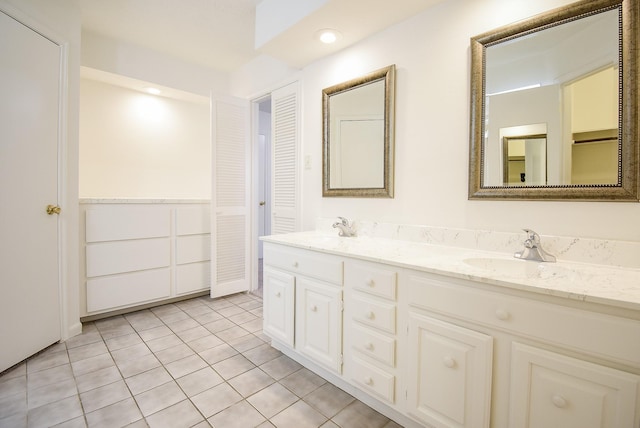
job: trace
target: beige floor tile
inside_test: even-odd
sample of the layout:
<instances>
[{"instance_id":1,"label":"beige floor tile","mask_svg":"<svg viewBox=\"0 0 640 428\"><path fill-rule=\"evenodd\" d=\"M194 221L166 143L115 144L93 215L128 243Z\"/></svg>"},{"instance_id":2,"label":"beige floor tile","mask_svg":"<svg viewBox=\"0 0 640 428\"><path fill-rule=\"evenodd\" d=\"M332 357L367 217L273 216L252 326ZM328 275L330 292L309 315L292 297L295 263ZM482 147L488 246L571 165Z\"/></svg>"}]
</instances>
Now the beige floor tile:
<instances>
[{"instance_id":1,"label":"beige floor tile","mask_svg":"<svg viewBox=\"0 0 640 428\"><path fill-rule=\"evenodd\" d=\"M199 370L177 379L176 381L188 397L192 397L213 387L218 385L224 381L221 376L210 367L206 367Z\"/></svg>"},{"instance_id":2,"label":"beige floor tile","mask_svg":"<svg viewBox=\"0 0 640 428\"><path fill-rule=\"evenodd\" d=\"M165 365L166 370L173 376L174 380L196 371L200 369L209 366L201 357L196 354L194 354L179 360L177 360Z\"/></svg>"},{"instance_id":3,"label":"beige floor tile","mask_svg":"<svg viewBox=\"0 0 640 428\"><path fill-rule=\"evenodd\" d=\"M331 419L342 428L383 428L389 421L389 419L359 401L354 401Z\"/></svg>"},{"instance_id":4,"label":"beige floor tile","mask_svg":"<svg viewBox=\"0 0 640 428\"><path fill-rule=\"evenodd\" d=\"M139 394L134 397L143 415L148 416L159 411L179 402L187 398L177 384L172 381L152 389L143 393Z\"/></svg>"},{"instance_id":5,"label":"beige floor tile","mask_svg":"<svg viewBox=\"0 0 640 428\"><path fill-rule=\"evenodd\" d=\"M305 368L301 368L301 369L280 380L280 383L299 397L303 397L314 391L326 383L326 380Z\"/></svg>"},{"instance_id":6,"label":"beige floor tile","mask_svg":"<svg viewBox=\"0 0 640 428\"><path fill-rule=\"evenodd\" d=\"M237 428L256 427L266 420L255 408L245 401L241 401L209 418L209 421L214 427Z\"/></svg>"},{"instance_id":7,"label":"beige floor tile","mask_svg":"<svg viewBox=\"0 0 640 428\"><path fill-rule=\"evenodd\" d=\"M265 371L265 372L278 381L303 367L298 363L285 355L282 355L259 366Z\"/></svg>"},{"instance_id":8,"label":"beige floor tile","mask_svg":"<svg viewBox=\"0 0 640 428\"><path fill-rule=\"evenodd\" d=\"M355 400L353 397L330 383L325 383L325 384L309 394L305 396L303 400L317 410L327 417L331 418Z\"/></svg>"},{"instance_id":9,"label":"beige floor tile","mask_svg":"<svg viewBox=\"0 0 640 428\"><path fill-rule=\"evenodd\" d=\"M244 397L248 397L253 394L275 382L275 380L258 368L254 368L233 378L228 380L229 384Z\"/></svg>"},{"instance_id":10,"label":"beige floor tile","mask_svg":"<svg viewBox=\"0 0 640 428\"><path fill-rule=\"evenodd\" d=\"M130 398L125 400L86 414L87 423L90 428L105 428L122 427L142 419L142 415L133 398Z\"/></svg>"},{"instance_id":11,"label":"beige floor tile","mask_svg":"<svg viewBox=\"0 0 640 428\"><path fill-rule=\"evenodd\" d=\"M328 419L303 401L298 401L278 414L271 418L271 422L279 428L318 428Z\"/></svg>"},{"instance_id":12,"label":"beige floor tile","mask_svg":"<svg viewBox=\"0 0 640 428\"><path fill-rule=\"evenodd\" d=\"M256 366L243 356L239 354L214 364L212 364L213 369L221 375L224 379L230 379L255 367Z\"/></svg>"},{"instance_id":13,"label":"beige floor tile","mask_svg":"<svg viewBox=\"0 0 640 428\"><path fill-rule=\"evenodd\" d=\"M258 392L247 399L247 401L263 415L268 418L270 418L274 416L297 401L298 401L298 397L278 383L275 383L270 386Z\"/></svg>"},{"instance_id":14,"label":"beige floor tile","mask_svg":"<svg viewBox=\"0 0 640 428\"><path fill-rule=\"evenodd\" d=\"M132 394L137 395L144 392L171 381L172 378L164 367L158 367L141 373L126 379L126 382Z\"/></svg>"},{"instance_id":15,"label":"beige floor tile","mask_svg":"<svg viewBox=\"0 0 640 428\"><path fill-rule=\"evenodd\" d=\"M80 398L85 412L89 413L90 412L103 408L131 397L129 390L123 380L122 380L80 394Z\"/></svg>"},{"instance_id":16,"label":"beige floor tile","mask_svg":"<svg viewBox=\"0 0 640 428\"><path fill-rule=\"evenodd\" d=\"M205 417L208 418L242 400L242 397L226 383L222 383L191 398L191 400Z\"/></svg>"},{"instance_id":17,"label":"beige floor tile","mask_svg":"<svg viewBox=\"0 0 640 428\"><path fill-rule=\"evenodd\" d=\"M151 415L146 418L150 428L166 428L191 427L204 420L204 418L192 403L188 400L184 400L182 401Z\"/></svg>"},{"instance_id":18,"label":"beige floor tile","mask_svg":"<svg viewBox=\"0 0 640 428\"><path fill-rule=\"evenodd\" d=\"M29 410L27 416L28 424L29 428L49 427L82 415L83 413L79 398L76 394L70 397Z\"/></svg>"}]
</instances>

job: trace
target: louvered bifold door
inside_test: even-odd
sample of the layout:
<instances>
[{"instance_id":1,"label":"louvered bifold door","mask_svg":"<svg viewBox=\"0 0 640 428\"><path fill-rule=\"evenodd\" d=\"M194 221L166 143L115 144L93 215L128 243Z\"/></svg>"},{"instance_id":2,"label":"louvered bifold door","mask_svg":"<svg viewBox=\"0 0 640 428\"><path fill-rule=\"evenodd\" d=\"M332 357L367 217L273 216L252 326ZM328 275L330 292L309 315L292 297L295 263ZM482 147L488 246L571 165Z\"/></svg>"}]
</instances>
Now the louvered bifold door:
<instances>
[{"instance_id":1,"label":"louvered bifold door","mask_svg":"<svg viewBox=\"0 0 640 428\"><path fill-rule=\"evenodd\" d=\"M272 109L272 200L271 233L278 234L292 232L299 230L299 215L298 211L299 205L298 171L299 157L298 153L300 145L299 107L300 101L298 82L296 82L273 92L271 97Z\"/></svg>"},{"instance_id":2,"label":"louvered bifold door","mask_svg":"<svg viewBox=\"0 0 640 428\"><path fill-rule=\"evenodd\" d=\"M211 297L217 297L248 290L250 282L249 257L250 222L249 201L250 168L249 135L249 103L245 100L225 98L227 99L213 99L212 104L212 218L212 274Z\"/></svg>"}]
</instances>

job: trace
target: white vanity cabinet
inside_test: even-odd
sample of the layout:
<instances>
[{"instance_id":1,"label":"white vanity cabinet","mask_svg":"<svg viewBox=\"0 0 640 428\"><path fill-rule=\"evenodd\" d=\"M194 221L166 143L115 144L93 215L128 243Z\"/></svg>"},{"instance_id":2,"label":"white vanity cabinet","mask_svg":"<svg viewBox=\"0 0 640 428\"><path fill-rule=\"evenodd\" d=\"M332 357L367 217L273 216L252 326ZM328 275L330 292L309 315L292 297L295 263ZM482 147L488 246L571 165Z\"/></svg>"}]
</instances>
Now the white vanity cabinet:
<instances>
[{"instance_id":1,"label":"white vanity cabinet","mask_svg":"<svg viewBox=\"0 0 640 428\"><path fill-rule=\"evenodd\" d=\"M345 377L360 388L387 403L394 404L396 400L397 370L397 329L398 325L397 312L397 269L379 264L347 259L345 263L345 308L344 312L345 326L344 340L345 346Z\"/></svg>"},{"instance_id":2,"label":"white vanity cabinet","mask_svg":"<svg viewBox=\"0 0 640 428\"><path fill-rule=\"evenodd\" d=\"M342 286L343 262L341 258L331 255L265 243L264 250L264 277L263 281L264 311L264 332L273 339L295 349L296 351L335 373L342 373Z\"/></svg>"},{"instance_id":3,"label":"white vanity cabinet","mask_svg":"<svg viewBox=\"0 0 640 428\"><path fill-rule=\"evenodd\" d=\"M640 428L640 312L627 307L580 301L483 281L432 273L405 263L375 261L346 252L339 255L290 246L273 237L274 242L265 241L264 302L264 332L273 339L274 346L372 407L407 427L479 428Z\"/></svg>"},{"instance_id":4,"label":"white vanity cabinet","mask_svg":"<svg viewBox=\"0 0 640 428\"><path fill-rule=\"evenodd\" d=\"M481 350L482 335L494 336L495 347L500 350L499 360L504 364L494 363L493 380L501 380L490 396L494 402L491 427L551 428L637 428L639 420L640 360L640 321L599 312L582 310L548 301L485 290L476 283L416 272L408 274L406 283L410 305L445 321L433 320L410 311L410 353L426 367L422 369L414 362L410 369L427 370L438 363L415 353L442 349L442 364L448 365L450 352L457 346L459 351L475 351L472 343L453 344L433 335L433 324L445 331L451 322L474 326L484 334L458 328L462 337L471 332ZM430 398L412 398L410 394L420 391L424 382L416 380L417 384L409 387L409 412L428 423L432 406L420 406L421 399L428 402ZM463 414L462 403L448 409L449 401L437 396L432 399L452 415ZM488 386L475 388L472 395L457 395L481 401L488 391ZM443 386L443 396L455 385L455 381L430 376ZM480 385L482 380L476 377L479 373L476 369L468 371L473 377L467 385ZM474 360L478 369L483 363L472 358L463 358L466 364ZM434 426L465 426L456 421ZM631 371L619 370L616 366L629 367ZM414 348L417 339L423 341L418 348ZM484 374L491 368L485 365Z\"/></svg>"}]
</instances>

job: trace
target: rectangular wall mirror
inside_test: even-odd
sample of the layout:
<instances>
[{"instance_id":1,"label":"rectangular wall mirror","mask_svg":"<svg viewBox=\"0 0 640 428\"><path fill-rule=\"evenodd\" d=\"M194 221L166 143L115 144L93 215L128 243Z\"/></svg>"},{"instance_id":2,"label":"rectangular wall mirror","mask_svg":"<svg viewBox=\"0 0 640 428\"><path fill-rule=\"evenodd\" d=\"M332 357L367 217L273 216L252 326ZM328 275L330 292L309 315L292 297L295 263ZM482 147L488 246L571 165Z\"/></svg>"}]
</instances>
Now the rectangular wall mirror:
<instances>
[{"instance_id":1,"label":"rectangular wall mirror","mask_svg":"<svg viewBox=\"0 0 640 428\"><path fill-rule=\"evenodd\" d=\"M393 197L394 135L394 110L395 64L358 78L326 88L322 91L323 101L323 196L350 197Z\"/></svg>"},{"instance_id":2,"label":"rectangular wall mirror","mask_svg":"<svg viewBox=\"0 0 640 428\"><path fill-rule=\"evenodd\" d=\"M578 2L472 38L470 161L469 199L529 199L638 200L638 2L633 0L588 0Z\"/></svg>"}]
</instances>

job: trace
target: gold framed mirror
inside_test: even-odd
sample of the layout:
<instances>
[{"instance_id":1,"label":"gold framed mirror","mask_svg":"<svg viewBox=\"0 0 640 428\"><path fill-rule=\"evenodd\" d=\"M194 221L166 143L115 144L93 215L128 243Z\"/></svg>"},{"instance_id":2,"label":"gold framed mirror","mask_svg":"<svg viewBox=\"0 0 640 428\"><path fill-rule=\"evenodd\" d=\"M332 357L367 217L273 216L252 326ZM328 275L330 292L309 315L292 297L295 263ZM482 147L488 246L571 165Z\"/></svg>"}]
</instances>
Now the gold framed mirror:
<instances>
[{"instance_id":1,"label":"gold framed mirror","mask_svg":"<svg viewBox=\"0 0 640 428\"><path fill-rule=\"evenodd\" d=\"M323 89L322 93L323 105L323 197L353 197L392 198L394 190L394 130L395 88L395 65L391 65L363 76Z\"/></svg>"},{"instance_id":2,"label":"gold framed mirror","mask_svg":"<svg viewBox=\"0 0 640 428\"><path fill-rule=\"evenodd\" d=\"M638 34L639 7L637 0L584 0L471 38L471 104L469 182L469 199L522 199L638 201L638 134L639 120L638 65L640 48ZM530 143L531 150L518 152L523 181L516 182L508 167L508 142L518 136L538 136L538 144ZM524 147L524 142L514 143L513 148Z\"/></svg>"}]
</instances>

